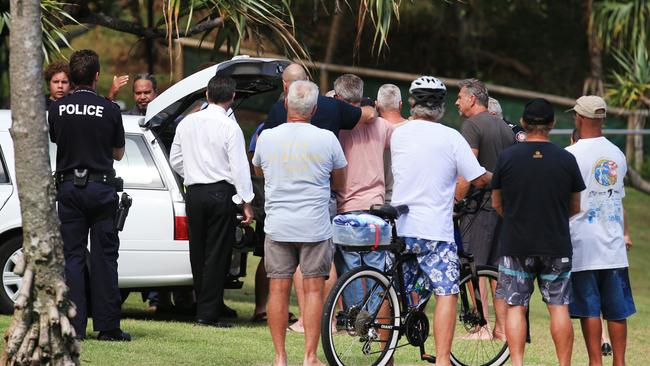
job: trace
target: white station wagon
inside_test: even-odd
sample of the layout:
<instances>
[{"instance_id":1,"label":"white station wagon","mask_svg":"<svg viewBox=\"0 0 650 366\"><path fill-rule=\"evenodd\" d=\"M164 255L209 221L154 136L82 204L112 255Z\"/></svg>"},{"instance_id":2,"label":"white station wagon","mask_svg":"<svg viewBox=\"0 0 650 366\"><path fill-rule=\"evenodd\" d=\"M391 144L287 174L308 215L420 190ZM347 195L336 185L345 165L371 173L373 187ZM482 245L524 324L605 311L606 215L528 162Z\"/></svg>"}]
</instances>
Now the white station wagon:
<instances>
[{"instance_id":1,"label":"white station wagon","mask_svg":"<svg viewBox=\"0 0 650 366\"><path fill-rule=\"evenodd\" d=\"M188 76L162 93L149 104L146 116L123 116L126 143L124 159L114 163L117 174L124 179L124 191L132 196L133 202L124 229L120 234L119 267L119 288L126 290L157 288L173 289L193 286L189 257L187 218L185 214L184 194L180 177L173 172L168 161L167 149L171 143L179 118L205 96L205 89L210 78L216 74L227 75L237 79L237 99L241 100L251 96L276 90L280 87L281 74L290 61L239 56ZM20 207L15 183L14 150L9 130L11 126L10 110L0 110L0 265L2 269L2 288L0 292L0 313L10 313L22 281L21 277L13 273L16 261L22 254L22 233ZM239 272L230 270L234 278L245 276L245 254ZM53 169L56 155L56 146L50 143L50 159ZM240 258L235 258L234 263L240 263Z\"/></svg>"}]
</instances>

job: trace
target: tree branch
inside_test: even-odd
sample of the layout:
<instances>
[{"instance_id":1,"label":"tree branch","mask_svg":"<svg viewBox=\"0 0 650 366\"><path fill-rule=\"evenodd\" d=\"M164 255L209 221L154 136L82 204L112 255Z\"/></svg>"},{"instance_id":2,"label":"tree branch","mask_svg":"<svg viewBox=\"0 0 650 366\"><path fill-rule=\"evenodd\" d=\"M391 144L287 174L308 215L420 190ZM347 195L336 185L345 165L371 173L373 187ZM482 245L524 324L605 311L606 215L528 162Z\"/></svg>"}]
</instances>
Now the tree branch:
<instances>
[{"instance_id":1,"label":"tree branch","mask_svg":"<svg viewBox=\"0 0 650 366\"><path fill-rule=\"evenodd\" d=\"M638 190L647 194L650 194L650 183L642 178L640 174L630 167L628 167L627 178L630 185Z\"/></svg>"},{"instance_id":2,"label":"tree branch","mask_svg":"<svg viewBox=\"0 0 650 366\"><path fill-rule=\"evenodd\" d=\"M489 51L479 49L475 52L479 57L483 57L506 67L510 67L520 74L524 76L529 78L533 76L533 71L527 66L520 61L516 59L509 57L505 56L501 56Z\"/></svg>"},{"instance_id":3,"label":"tree branch","mask_svg":"<svg viewBox=\"0 0 650 366\"><path fill-rule=\"evenodd\" d=\"M111 17L101 12L99 13L88 13L81 17L77 18L77 22L84 24L93 24L102 26L125 33L133 34L146 39L161 38L167 38L167 33L165 30L156 28L147 28L137 23ZM190 36L208 31L217 27L223 25L223 18L219 17L218 18L206 20L188 29L180 31L177 36L176 32L172 32L172 38L190 37Z\"/></svg>"}]
</instances>

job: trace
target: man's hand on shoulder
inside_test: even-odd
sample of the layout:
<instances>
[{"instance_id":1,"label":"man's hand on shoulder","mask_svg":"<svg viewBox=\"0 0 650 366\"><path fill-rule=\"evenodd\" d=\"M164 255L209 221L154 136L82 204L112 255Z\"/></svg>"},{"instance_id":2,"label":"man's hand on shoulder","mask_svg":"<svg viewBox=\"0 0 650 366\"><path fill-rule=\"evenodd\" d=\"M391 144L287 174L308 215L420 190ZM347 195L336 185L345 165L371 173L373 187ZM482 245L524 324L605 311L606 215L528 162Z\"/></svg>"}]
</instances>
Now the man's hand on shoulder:
<instances>
[{"instance_id":1,"label":"man's hand on shoulder","mask_svg":"<svg viewBox=\"0 0 650 366\"><path fill-rule=\"evenodd\" d=\"M363 106L359 108L361 108L362 112L359 122L360 123L372 123L377 119L378 115L378 113L375 107L369 106Z\"/></svg>"}]
</instances>

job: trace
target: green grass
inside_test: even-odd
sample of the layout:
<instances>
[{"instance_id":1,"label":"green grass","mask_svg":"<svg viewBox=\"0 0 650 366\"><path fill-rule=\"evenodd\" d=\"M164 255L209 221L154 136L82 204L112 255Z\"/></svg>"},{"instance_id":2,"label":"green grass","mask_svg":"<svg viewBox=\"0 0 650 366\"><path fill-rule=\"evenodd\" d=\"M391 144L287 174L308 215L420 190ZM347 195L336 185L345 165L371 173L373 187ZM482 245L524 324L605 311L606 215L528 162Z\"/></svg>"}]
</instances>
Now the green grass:
<instances>
[{"instance_id":1,"label":"green grass","mask_svg":"<svg viewBox=\"0 0 650 366\"><path fill-rule=\"evenodd\" d=\"M90 339L82 343L82 364L95 365L268 365L273 359L273 350L270 335L265 325L255 325L247 322L253 311L253 277L258 259L249 260L248 274L243 290L228 290L226 295L228 304L239 312L240 317L234 329L216 329L193 326L190 318L181 318L174 321L148 314L138 294L131 295L124 307L125 318L122 323L123 329L130 332L135 340L129 343L104 343ZM650 230L647 225L650 220L650 197L629 188L625 202L635 247L629 252L632 287L638 312L629 321L627 360L629 365L646 365L647 336L650 331L650 280L645 265L650 262ZM557 364L548 326L548 315L537 290L531 306L532 337L533 343L527 346L525 364L530 365L553 365ZM290 365L302 364L302 335L290 333L286 339ZM575 365L587 364L586 352L578 322L574 322L575 336L573 359ZM406 347L398 350L396 360L398 365L425 365L419 359L416 348ZM10 316L0 316L0 328L7 329L10 320ZM430 338L427 342L427 349L433 351L433 342ZM611 363L611 358L605 358L605 363ZM293 311L297 312L294 301Z\"/></svg>"}]
</instances>

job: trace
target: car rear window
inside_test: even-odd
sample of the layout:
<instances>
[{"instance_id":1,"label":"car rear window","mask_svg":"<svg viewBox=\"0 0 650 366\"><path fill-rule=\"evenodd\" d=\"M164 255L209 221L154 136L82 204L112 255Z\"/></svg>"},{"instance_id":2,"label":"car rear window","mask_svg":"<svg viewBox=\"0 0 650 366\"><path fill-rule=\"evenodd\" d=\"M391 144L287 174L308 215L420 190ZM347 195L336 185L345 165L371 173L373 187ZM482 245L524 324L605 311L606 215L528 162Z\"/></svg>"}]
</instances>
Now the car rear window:
<instances>
[{"instance_id":1,"label":"car rear window","mask_svg":"<svg viewBox=\"0 0 650 366\"><path fill-rule=\"evenodd\" d=\"M127 134L125 137L125 154L122 160L114 162L114 167L118 175L124 179L124 188L130 188L153 189L161 189L165 188L163 181L149 149L147 148L146 141L139 135L131 135Z\"/></svg>"}]
</instances>

